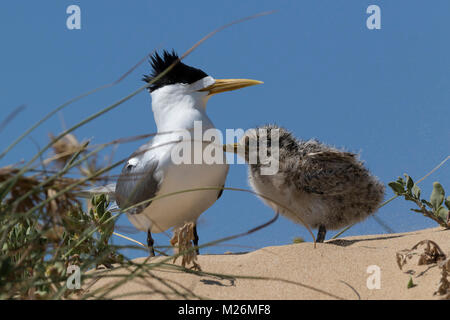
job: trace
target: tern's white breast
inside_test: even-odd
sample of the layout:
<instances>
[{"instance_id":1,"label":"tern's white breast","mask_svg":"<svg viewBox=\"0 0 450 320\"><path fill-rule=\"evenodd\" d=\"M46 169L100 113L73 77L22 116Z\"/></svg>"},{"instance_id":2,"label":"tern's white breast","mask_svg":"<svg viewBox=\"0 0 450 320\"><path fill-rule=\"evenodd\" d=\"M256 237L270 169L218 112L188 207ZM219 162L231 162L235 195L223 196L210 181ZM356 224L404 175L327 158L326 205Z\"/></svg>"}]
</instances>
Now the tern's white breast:
<instances>
[{"instance_id":1,"label":"tern's white breast","mask_svg":"<svg viewBox=\"0 0 450 320\"><path fill-rule=\"evenodd\" d=\"M199 216L211 206L217 199L220 189L185 192L170 196L169 194L190 189L210 187L221 188L225 183L226 177L228 170L228 165L223 162L223 164L174 164L171 158L170 152L166 152L158 167L162 170L163 182L157 196L166 195L169 196L153 201L141 214L128 215L131 222L139 229L144 231L149 230L153 233L163 232L173 227L178 227L187 222L196 222Z\"/></svg>"}]
</instances>

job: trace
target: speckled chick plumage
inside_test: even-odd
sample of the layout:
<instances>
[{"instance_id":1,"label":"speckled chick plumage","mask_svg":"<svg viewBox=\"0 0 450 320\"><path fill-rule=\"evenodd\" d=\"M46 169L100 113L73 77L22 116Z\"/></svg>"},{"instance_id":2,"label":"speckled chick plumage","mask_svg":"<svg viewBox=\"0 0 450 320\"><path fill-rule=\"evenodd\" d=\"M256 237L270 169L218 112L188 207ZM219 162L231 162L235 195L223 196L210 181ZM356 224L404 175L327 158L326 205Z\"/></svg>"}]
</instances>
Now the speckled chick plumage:
<instances>
[{"instance_id":1,"label":"speckled chick plumage","mask_svg":"<svg viewBox=\"0 0 450 320\"><path fill-rule=\"evenodd\" d=\"M297 223L304 222L313 228L325 227L327 229L338 229L363 220L372 214L376 212L384 197L384 185L366 169L356 154L337 149L314 140L305 141L296 139L290 132L275 125L260 126L267 135L268 146L270 147L271 130L279 129L279 171L273 175L262 175L260 170L262 165L259 161L255 164L249 164L249 183L255 192L271 198L292 210L295 214L265 199L261 199L276 211ZM248 130L242 139L254 139L260 136L259 130Z\"/></svg>"}]
</instances>

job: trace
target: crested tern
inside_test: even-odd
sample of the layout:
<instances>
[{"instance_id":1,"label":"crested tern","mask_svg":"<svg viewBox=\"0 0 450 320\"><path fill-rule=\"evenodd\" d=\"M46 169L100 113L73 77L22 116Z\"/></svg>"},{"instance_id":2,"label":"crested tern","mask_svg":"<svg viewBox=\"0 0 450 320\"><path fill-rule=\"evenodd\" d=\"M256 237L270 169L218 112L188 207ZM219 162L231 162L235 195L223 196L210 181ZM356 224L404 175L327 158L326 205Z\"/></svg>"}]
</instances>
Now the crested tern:
<instances>
[{"instance_id":1,"label":"crested tern","mask_svg":"<svg viewBox=\"0 0 450 320\"><path fill-rule=\"evenodd\" d=\"M137 205L146 200L162 195L194 188L210 187L223 188L228 170L228 165L223 154L223 162L210 164L204 161L191 163L174 163L172 156L175 148L179 148L187 143L194 149L200 144L200 151L205 147L203 141L180 141L179 130L193 131L195 122L200 120L202 133L209 129L216 129L206 113L206 105L210 97L215 94L238 89L262 83L261 81L245 79L215 79L201 70L182 63L175 52L164 51L162 55L155 53L150 61L153 70L150 75L144 76L143 80L149 83L177 61L173 68L149 86L152 102L152 109L157 128L157 135L131 155L122 170L115 187L115 197L117 204L122 210L131 206L136 205L132 210L127 211L128 218L136 228L148 233L147 239L150 255L154 255L152 233L163 232L173 227L180 227L189 222L194 222L194 245L198 248L198 235L196 225L198 217L212 205L221 195L223 190L207 190L187 192L161 198L141 205Z\"/></svg>"}]
</instances>

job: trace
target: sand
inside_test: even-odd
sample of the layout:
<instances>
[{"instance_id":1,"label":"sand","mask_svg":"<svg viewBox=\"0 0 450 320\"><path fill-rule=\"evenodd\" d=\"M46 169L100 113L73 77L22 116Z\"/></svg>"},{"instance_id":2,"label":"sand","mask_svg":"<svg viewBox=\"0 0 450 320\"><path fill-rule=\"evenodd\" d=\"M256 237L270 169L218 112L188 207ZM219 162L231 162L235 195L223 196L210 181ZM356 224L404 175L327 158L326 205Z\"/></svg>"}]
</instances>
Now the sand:
<instances>
[{"instance_id":1,"label":"sand","mask_svg":"<svg viewBox=\"0 0 450 320\"><path fill-rule=\"evenodd\" d=\"M225 274L229 277L181 272L172 267L154 268L145 277L132 279L115 289L109 289L106 297L130 299L194 299L198 298L215 299L401 299L438 299L443 297L434 295L441 277L441 270L435 263L427 265L417 265L417 261L411 259L401 271L396 261L396 252L405 249L410 249L421 240L431 240L437 243L446 254L450 256L450 231L442 228L432 228L408 233L358 236L320 243L314 248L312 242L268 247L242 254L204 255L198 256L198 262L204 273ZM101 287L114 285L121 278L107 277L93 281L87 280L84 285L85 293L92 293ZM89 274L100 273L110 276L132 272L133 268L126 270L118 268L105 271L96 271ZM146 264L162 262L166 257L153 257ZM270 278L272 280L246 279L245 276ZM379 267L379 289L375 278L377 267ZM411 277L415 287L406 288ZM147 258L138 258L133 262L142 263ZM368 271L368 266L378 266L372 269ZM176 262L178 266L181 259Z\"/></svg>"}]
</instances>

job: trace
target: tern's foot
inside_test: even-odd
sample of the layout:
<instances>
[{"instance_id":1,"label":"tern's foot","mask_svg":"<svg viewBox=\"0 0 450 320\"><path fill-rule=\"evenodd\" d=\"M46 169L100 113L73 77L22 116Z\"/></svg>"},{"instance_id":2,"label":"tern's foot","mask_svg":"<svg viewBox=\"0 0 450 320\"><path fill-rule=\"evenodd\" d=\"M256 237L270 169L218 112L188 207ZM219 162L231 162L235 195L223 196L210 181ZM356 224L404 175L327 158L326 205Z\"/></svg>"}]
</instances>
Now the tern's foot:
<instances>
[{"instance_id":1,"label":"tern's foot","mask_svg":"<svg viewBox=\"0 0 450 320\"><path fill-rule=\"evenodd\" d=\"M147 236L147 244L149 251L149 255L150 257L154 257L155 255L155 253L153 245L154 245L154 241L151 235L151 233L149 229Z\"/></svg>"}]
</instances>

